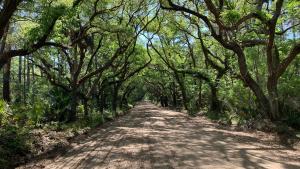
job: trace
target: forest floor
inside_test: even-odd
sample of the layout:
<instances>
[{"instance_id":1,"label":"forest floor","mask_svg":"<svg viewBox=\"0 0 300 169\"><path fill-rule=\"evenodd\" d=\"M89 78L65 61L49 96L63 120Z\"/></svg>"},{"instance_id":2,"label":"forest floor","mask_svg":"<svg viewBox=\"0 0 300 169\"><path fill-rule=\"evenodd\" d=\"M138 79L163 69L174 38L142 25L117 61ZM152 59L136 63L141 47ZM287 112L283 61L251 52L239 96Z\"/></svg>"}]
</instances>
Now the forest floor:
<instances>
[{"instance_id":1,"label":"forest floor","mask_svg":"<svg viewBox=\"0 0 300 169\"><path fill-rule=\"evenodd\" d=\"M231 127L221 127L217 124L211 122L204 117L190 117L186 114L160 108L150 103L142 102L130 111L130 113L100 127L94 130L90 134L75 139L68 151L50 159L42 159L18 168L45 168L49 169L76 168L139 169L178 169L193 168L197 169L206 168L223 169L244 168L248 169L269 168L275 169L280 168L292 169L300 168L300 150L297 148L288 148L279 144L275 135L268 133L255 131L249 132L233 130Z\"/></svg>"}]
</instances>

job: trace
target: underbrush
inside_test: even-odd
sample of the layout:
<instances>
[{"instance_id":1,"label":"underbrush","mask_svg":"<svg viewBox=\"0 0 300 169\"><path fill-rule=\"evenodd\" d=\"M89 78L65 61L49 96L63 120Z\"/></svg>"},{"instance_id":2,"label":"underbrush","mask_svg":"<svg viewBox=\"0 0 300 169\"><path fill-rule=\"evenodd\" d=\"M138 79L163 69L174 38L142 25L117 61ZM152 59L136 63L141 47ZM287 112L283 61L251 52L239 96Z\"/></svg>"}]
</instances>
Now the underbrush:
<instances>
[{"instance_id":1,"label":"underbrush","mask_svg":"<svg viewBox=\"0 0 300 169\"><path fill-rule=\"evenodd\" d=\"M43 124L34 125L28 126L19 126L15 125L9 126L10 125L1 127L0 132L0 169L12 168L18 165L25 163L32 158L57 148L61 148L68 145L70 139L76 136L89 132L93 128L97 127L104 122L98 117L86 119L80 119L75 122L71 123L64 123L54 122Z\"/></svg>"},{"instance_id":2,"label":"underbrush","mask_svg":"<svg viewBox=\"0 0 300 169\"><path fill-rule=\"evenodd\" d=\"M205 115L210 119L226 125L233 125L240 126L252 129L264 130L261 128L267 128L266 124L267 125L271 125L268 127L273 128L277 128L273 126L278 124L279 128L282 128L282 126L287 126L283 128L291 128L295 130L300 130L300 112L296 110L284 109L281 114L280 116L280 120L273 121L273 122L256 110L253 110L245 108L238 108L234 109L230 109L224 110L221 112L216 112L206 111ZM260 127L263 126L265 127Z\"/></svg>"},{"instance_id":3,"label":"underbrush","mask_svg":"<svg viewBox=\"0 0 300 169\"><path fill-rule=\"evenodd\" d=\"M226 111L221 113L209 112L205 113L204 115L211 120L217 123L221 126L230 126L234 127L237 131L243 131L256 130L266 132L276 133L278 140L280 144L288 147L292 147L300 142L300 113L287 113L284 115L282 115L282 120L278 121L272 121L267 118L264 118L256 112L252 112L245 113L245 111L241 111L237 113L235 112Z\"/></svg>"},{"instance_id":4,"label":"underbrush","mask_svg":"<svg viewBox=\"0 0 300 169\"><path fill-rule=\"evenodd\" d=\"M296 110L292 109L288 109L286 108L282 111L286 112L281 116L283 116L282 121L289 126L295 129L300 131L300 112Z\"/></svg>"},{"instance_id":5,"label":"underbrush","mask_svg":"<svg viewBox=\"0 0 300 169\"><path fill-rule=\"evenodd\" d=\"M281 115L282 119L277 121L272 121L253 110L244 109L244 110L229 111L225 111L221 113L209 112L205 113L206 117L213 121L218 123L224 126L235 126L236 129L241 130L257 130L267 132L277 133L280 143L287 146L292 146L296 143L300 142L300 113L295 111L291 112L287 112Z\"/></svg>"},{"instance_id":6,"label":"underbrush","mask_svg":"<svg viewBox=\"0 0 300 169\"><path fill-rule=\"evenodd\" d=\"M88 118L81 115L82 113L79 107L78 117L77 121L70 123L61 122L45 120L49 108L44 106L43 104L32 106L17 106L12 108L3 101L0 100L0 168L5 169L12 168L18 165L26 163L29 160L40 155L61 147L67 146L71 138L86 133L91 129L103 124L105 121L109 121L114 119L112 112L106 110L103 114L94 110L90 112Z\"/></svg>"},{"instance_id":7,"label":"underbrush","mask_svg":"<svg viewBox=\"0 0 300 169\"><path fill-rule=\"evenodd\" d=\"M0 168L4 169L9 168L13 168L16 162L20 162L20 159L30 153L31 145L32 141L29 135L29 129L25 128L19 128L15 126L5 126L0 129Z\"/></svg>"}]
</instances>

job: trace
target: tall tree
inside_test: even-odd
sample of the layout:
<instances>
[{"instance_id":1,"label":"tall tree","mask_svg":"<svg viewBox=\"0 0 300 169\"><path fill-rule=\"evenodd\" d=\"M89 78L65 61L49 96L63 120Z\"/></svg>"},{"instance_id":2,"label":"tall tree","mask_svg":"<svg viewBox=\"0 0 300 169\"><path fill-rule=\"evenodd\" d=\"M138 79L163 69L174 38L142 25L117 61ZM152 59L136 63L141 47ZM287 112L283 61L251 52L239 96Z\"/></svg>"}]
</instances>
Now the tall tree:
<instances>
[{"instance_id":1,"label":"tall tree","mask_svg":"<svg viewBox=\"0 0 300 169\"><path fill-rule=\"evenodd\" d=\"M69 5L64 2L50 3L52 2L45 3L41 0L36 2L29 2L21 0L6 0L0 4L1 5L0 18L4 18L0 22L0 40L4 33L5 26L14 18L24 18L18 23L10 23L16 27L19 25L23 25L21 21L28 20L27 24L32 25L36 24L40 26L31 28L29 32L25 35L27 36L19 37L24 39L23 44L17 45L12 49L8 50L4 52L0 55L0 69L12 58L18 56L26 56L34 52L43 47L48 46L55 46L59 45L47 40L55 26L56 22L66 11L74 8L79 4L76 0L73 5ZM22 6L22 11L17 11L19 6ZM35 12L32 12L31 8L35 8ZM10 32L19 31L19 28ZM13 29L9 27L8 30Z\"/></svg>"},{"instance_id":2,"label":"tall tree","mask_svg":"<svg viewBox=\"0 0 300 169\"><path fill-rule=\"evenodd\" d=\"M10 92L10 85L11 67L11 59L9 59L7 63L5 65L3 71L3 99L7 102L9 103L11 101ZM6 27L4 31L4 35L1 41L0 48L0 54L4 53L7 50L9 50L10 46L11 45L7 44L7 39L8 29L8 25L6 25Z\"/></svg>"},{"instance_id":3,"label":"tall tree","mask_svg":"<svg viewBox=\"0 0 300 169\"><path fill-rule=\"evenodd\" d=\"M262 3L253 4L246 1L244 2L243 6L238 6L236 2L219 1L215 3L210 0L204 0L204 4L197 1L188 2L186 1L179 4L174 3L172 0L161 0L161 8L168 10L179 11L194 17L198 18L200 22L205 24L205 30L209 31L211 36L225 48L234 52L238 61L238 64L241 78L245 84L252 90L265 114L270 118L274 120L278 119L279 115L278 91L277 90L278 81L287 68L300 52L300 42L295 42L287 53L284 53L285 57L281 56L278 47L278 42L276 42L276 37L286 33L292 27L299 26L297 25L293 25L282 32L276 31L279 26L278 21L280 19L284 20L282 13L282 7L290 2L283 3L285 2L282 0L277 0L275 4L271 6L272 10L262 8ZM256 46L257 45L264 45L266 48L266 52L268 71L268 78L266 87L269 95L265 94L264 90L253 78L249 71L246 57L245 48ZM249 34L252 32L256 32L257 36L245 38L245 34ZM209 11L209 16L203 13L202 9ZM238 11L244 11L240 14ZM261 23L258 25L255 23Z\"/></svg>"}]
</instances>

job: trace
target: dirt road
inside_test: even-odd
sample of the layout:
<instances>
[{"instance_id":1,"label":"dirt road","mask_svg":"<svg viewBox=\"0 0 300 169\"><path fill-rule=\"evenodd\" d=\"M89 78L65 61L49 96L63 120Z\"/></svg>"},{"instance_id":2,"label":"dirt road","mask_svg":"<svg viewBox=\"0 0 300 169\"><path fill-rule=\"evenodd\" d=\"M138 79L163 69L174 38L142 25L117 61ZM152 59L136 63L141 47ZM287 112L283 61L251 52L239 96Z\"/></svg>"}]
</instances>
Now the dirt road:
<instances>
[{"instance_id":1,"label":"dirt road","mask_svg":"<svg viewBox=\"0 0 300 169\"><path fill-rule=\"evenodd\" d=\"M131 113L116 120L98 129L98 131L85 138L73 143L71 149L66 153L53 159L44 159L33 164L27 165L27 168L40 168L55 169L72 168L129 169L200 169L204 168L225 169L243 168L250 169L268 168L273 169L282 168L293 169L300 168L300 154L299 150L290 150L273 142L266 133L258 132L251 133L234 131L227 129L220 129L214 124L201 117L191 118L182 113L162 109L150 103L144 102L132 109Z\"/></svg>"}]
</instances>

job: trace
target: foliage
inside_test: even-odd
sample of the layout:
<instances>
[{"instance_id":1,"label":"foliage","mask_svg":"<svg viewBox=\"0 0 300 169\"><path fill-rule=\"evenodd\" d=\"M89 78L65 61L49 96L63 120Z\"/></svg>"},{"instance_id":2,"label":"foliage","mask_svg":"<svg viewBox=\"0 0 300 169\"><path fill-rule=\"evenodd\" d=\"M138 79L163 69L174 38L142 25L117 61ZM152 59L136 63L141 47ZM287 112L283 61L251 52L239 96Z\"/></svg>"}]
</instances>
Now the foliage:
<instances>
[{"instance_id":1,"label":"foliage","mask_svg":"<svg viewBox=\"0 0 300 169\"><path fill-rule=\"evenodd\" d=\"M234 24L236 22L241 18L240 13L238 10L234 10L234 9L232 10L227 10L223 12L222 12L221 16L222 16L225 22Z\"/></svg>"},{"instance_id":2,"label":"foliage","mask_svg":"<svg viewBox=\"0 0 300 169\"><path fill-rule=\"evenodd\" d=\"M1 154L0 163L0 168L6 169L7 168L11 168L15 167L14 165L18 162L18 158L23 157L27 154L28 154L30 150L30 146L29 142L30 138L28 138L28 130L21 129L14 126L4 126L6 127L0 129L0 156Z\"/></svg>"},{"instance_id":3,"label":"foliage","mask_svg":"<svg viewBox=\"0 0 300 169\"><path fill-rule=\"evenodd\" d=\"M10 120L10 118L12 115L12 114L11 110L9 106L4 100L0 99L0 127L9 124Z\"/></svg>"}]
</instances>

